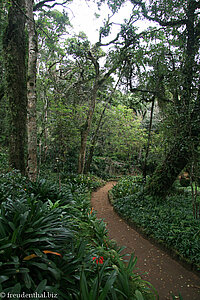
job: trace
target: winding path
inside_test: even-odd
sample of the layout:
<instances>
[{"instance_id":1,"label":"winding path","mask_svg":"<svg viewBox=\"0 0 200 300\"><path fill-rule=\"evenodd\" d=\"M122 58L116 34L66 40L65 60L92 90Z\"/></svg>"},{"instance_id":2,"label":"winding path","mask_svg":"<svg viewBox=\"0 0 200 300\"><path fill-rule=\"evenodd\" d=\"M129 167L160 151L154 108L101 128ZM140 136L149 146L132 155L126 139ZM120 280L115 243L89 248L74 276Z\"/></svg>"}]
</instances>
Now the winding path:
<instances>
[{"instance_id":1,"label":"winding path","mask_svg":"<svg viewBox=\"0 0 200 300\"><path fill-rule=\"evenodd\" d=\"M110 204L108 198L108 192L116 182L108 182L105 186L94 192L93 191L91 201L92 207L96 210L98 219L104 219L105 223L106 223L110 238L115 240L119 246L126 246L124 253L130 253L134 252L137 257L137 266L140 274L144 274L142 277L152 283L158 292L161 300L172 300L172 292L176 297L180 293L184 300L200 300L200 278L195 274L185 268L163 251L141 236L138 232L133 229L114 212L113 208Z\"/></svg>"}]
</instances>

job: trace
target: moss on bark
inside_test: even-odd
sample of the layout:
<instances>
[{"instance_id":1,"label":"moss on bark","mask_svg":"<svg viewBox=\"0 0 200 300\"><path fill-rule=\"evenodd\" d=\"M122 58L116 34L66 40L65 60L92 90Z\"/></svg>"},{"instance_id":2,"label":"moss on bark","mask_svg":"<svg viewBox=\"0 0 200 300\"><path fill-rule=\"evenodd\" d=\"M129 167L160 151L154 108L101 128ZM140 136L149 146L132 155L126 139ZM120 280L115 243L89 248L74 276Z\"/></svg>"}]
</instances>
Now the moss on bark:
<instances>
[{"instance_id":1,"label":"moss on bark","mask_svg":"<svg viewBox=\"0 0 200 300\"><path fill-rule=\"evenodd\" d=\"M19 170L25 175L25 152L26 130L27 108L27 100L26 77L26 55L25 22L25 16L23 12L25 5L25 0L16 0L15 2L11 2L8 13L8 24L4 34L4 40L3 42L6 72L7 92L7 96L9 101L10 115L10 141L9 154L10 166Z\"/></svg>"}]
</instances>

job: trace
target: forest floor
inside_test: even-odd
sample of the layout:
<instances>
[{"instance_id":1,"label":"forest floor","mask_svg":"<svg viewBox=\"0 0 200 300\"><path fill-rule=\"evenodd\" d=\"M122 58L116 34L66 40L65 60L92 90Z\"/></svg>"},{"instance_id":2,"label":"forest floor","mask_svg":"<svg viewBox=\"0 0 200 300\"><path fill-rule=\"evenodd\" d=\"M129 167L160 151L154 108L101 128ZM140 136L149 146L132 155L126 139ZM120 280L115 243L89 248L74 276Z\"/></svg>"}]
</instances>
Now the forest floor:
<instances>
[{"instance_id":1,"label":"forest floor","mask_svg":"<svg viewBox=\"0 0 200 300\"><path fill-rule=\"evenodd\" d=\"M110 238L116 241L119 246L126 246L126 250L122 250L124 254L130 254L134 252L137 257L137 273L142 274L142 278L149 281L154 286L158 292L160 300L172 299L172 294L176 296L180 293L183 299L184 300L200 300L200 278L195 274L184 267L162 250L150 242L132 228L114 212L113 208L108 199L108 192L117 182L108 182L105 186L92 193L91 203L93 208L96 210L98 219L103 219L107 226L109 237ZM179 300L179 297L175 298Z\"/></svg>"}]
</instances>

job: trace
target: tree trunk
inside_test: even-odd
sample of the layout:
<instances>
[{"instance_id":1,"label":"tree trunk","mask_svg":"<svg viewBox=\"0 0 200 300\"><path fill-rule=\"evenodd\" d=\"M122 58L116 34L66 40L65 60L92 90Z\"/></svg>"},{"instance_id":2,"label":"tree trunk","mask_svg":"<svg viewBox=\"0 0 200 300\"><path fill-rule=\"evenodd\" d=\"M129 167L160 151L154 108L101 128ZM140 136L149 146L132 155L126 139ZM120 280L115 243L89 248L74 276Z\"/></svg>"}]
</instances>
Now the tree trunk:
<instances>
[{"instance_id":1,"label":"tree trunk","mask_svg":"<svg viewBox=\"0 0 200 300\"><path fill-rule=\"evenodd\" d=\"M146 183L146 179L147 167L147 161L149 153L150 144L151 138L152 125L153 119L153 115L155 100L155 96L153 96L151 109L150 120L149 128L148 137L147 145L146 150L144 163L143 174L143 178L145 183Z\"/></svg>"},{"instance_id":2,"label":"tree trunk","mask_svg":"<svg viewBox=\"0 0 200 300\"><path fill-rule=\"evenodd\" d=\"M195 93L194 82L196 74L195 68L196 70L198 62L195 59L195 55L198 55L199 48L198 41L199 37L195 33L195 16L196 2L192 0L188 0L187 10L186 12L187 20L186 25L187 43L183 54L184 62L181 74L182 78L180 84L183 88L181 98L175 108L175 110L179 112L179 118L177 123L179 124L179 135L177 140L171 151L169 153L161 166L156 169L145 190L149 194L160 197L165 197L168 191L169 190L179 174L191 159L191 147L192 143L196 148L199 144L200 132L200 122L199 111L200 107L199 90L197 94Z\"/></svg>"},{"instance_id":3,"label":"tree trunk","mask_svg":"<svg viewBox=\"0 0 200 300\"><path fill-rule=\"evenodd\" d=\"M88 58L91 60L95 70L95 77L93 87L91 93L91 100L86 122L85 123L82 127L81 134L81 145L79 153L78 170L79 175L84 173L86 152L87 140L89 134L93 116L95 108L97 93L97 92L99 88L109 77L117 68L119 64L123 61L121 57L120 57L118 62L106 72L102 78L100 78L100 69L98 61L93 55L91 51L88 51ZM124 51L127 47L127 46L126 44L123 49Z\"/></svg>"},{"instance_id":4,"label":"tree trunk","mask_svg":"<svg viewBox=\"0 0 200 300\"><path fill-rule=\"evenodd\" d=\"M92 93L90 105L86 121L82 128L81 133L81 144L79 154L78 168L78 172L79 174L83 174L84 172L85 164L86 148L87 144L87 140L90 130L95 107L96 101L96 99L98 87L97 79L94 84L94 89L93 87Z\"/></svg>"},{"instance_id":5,"label":"tree trunk","mask_svg":"<svg viewBox=\"0 0 200 300\"><path fill-rule=\"evenodd\" d=\"M95 145L98 138L98 135L102 121L103 118L106 110L112 98L113 93L115 92L118 85L120 81L121 77L121 74L114 88L111 93L107 102L100 116L99 121L97 125L97 127L92 139L91 145L89 151L88 157L85 169L85 173L87 174L90 170L91 165L93 158L94 151L95 149Z\"/></svg>"},{"instance_id":6,"label":"tree trunk","mask_svg":"<svg viewBox=\"0 0 200 300\"><path fill-rule=\"evenodd\" d=\"M27 88L28 110L27 128L28 138L28 175L31 181L36 181L37 175L37 133L36 110L36 104L37 100L36 93L36 81L37 59L37 38L35 28L33 12L33 0L26 0L26 4L27 24L29 41L28 54L28 75Z\"/></svg>"},{"instance_id":7,"label":"tree trunk","mask_svg":"<svg viewBox=\"0 0 200 300\"><path fill-rule=\"evenodd\" d=\"M177 177L187 164L189 162L190 156L190 151L188 148L188 139L184 140L186 141L178 142L176 143L173 148L169 153L163 163L157 168L146 187L145 190L146 193L156 197L165 198L170 189Z\"/></svg>"},{"instance_id":8,"label":"tree trunk","mask_svg":"<svg viewBox=\"0 0 200 300\"><path fill-rule=\"evenodd\" d=\"M87 128L85 130L83 129L81 133L81 144L79 154L78 170L78 174L83 174L84 172L85 163L86 149L87 143L87 139L89 132L89 128L87 124Z\"/></svg>"},{"instance_id":9,"label":"tree trunk","mask_svg":"<svg viewBox=\"0 0 200 300\"><path fill-rule=\"evenodd\" d=\"M11 1L10 4L8 14L8 24L5 31L3 44L4 50L6 74L7 88L7 96L9 101L10 117L9 115L10 127L9 156L9 162L11 167L20 170L22 174L25 174L25 152L26 130L27 108L27 100L26 77L26 67L25 63L26 55L25 30L25 16L23 11L25 10L25 0L15 0L15 2Z\"/></svg>"},{"instance_id":10,"label":"tree trunk","mask_svg":"<svg viewBox=\"0 0 200 300\"><path fill-rule=\"evenodd\" d=\"M97 139L97 136L96 136L92 139L92 143L90 147L87 161L84 173L87 174L89 173L90 169L93 159L94 152L95 148L95 144Z\"/></svg>"},{"instance_id":11,"label":"tree trunk","mask_svg":"<svg viewBox=\"0 0 200 300\"><path fill-rule=\"evenodd\" d=\"M95 149L95 145L98 138L98 135L101 123L105 112L110 101L110 98L109 100L106 104L101 114L99 121L97 125L97 127L92 139L91 145L90 147L87 161L84 173L86 173L87 174L90 170L91 165L93 158L94 151Z\"/></svg>"},{"instance_id":12,"label":"tree trunk","mask_svg":"<svg viewBox=\"0 0 200 300\"><path fill-rule=\"evenodd\" d=\"M157 168L145 189L145 192L154 196L165 197L179 174L185 168L189 161L191 161L193 155L193 151L199 146L200 134L200 113L199 115L200 107L200 87L199 85L196 101L189 119L187 121L185 116L185 133L184 130L180 135L172 149L168 154L166 158L162 164Z\"/></svg>"}]
</instances>

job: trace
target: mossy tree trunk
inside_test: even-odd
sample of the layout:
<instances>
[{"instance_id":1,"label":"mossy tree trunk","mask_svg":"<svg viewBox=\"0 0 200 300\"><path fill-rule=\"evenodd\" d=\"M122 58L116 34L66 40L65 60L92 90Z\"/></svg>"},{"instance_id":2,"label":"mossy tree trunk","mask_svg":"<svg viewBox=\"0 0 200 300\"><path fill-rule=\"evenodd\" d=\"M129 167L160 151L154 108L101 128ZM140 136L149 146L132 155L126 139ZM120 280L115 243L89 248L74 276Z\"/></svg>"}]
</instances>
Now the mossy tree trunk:
<instances>
[{"instance_id":1,"label":"mossy tree trunk","mask_svg":"<svg viewBox=\"0 0 200 300\"><path fill-rule=\"evenodd\" d=\"M168 154L166 158L162 164L157 168L150 180L147 184L145 192L153 196L161 198L165 198L177 177L189 161L190 156L189 154L190 152L188 148L188 143L187 145L188 140L186 138L186 141L178 142L177 140L177 142Z\"/></svg>"},{"instance_id":2,"label":"mossy tree trunk","mask_svg":"<svg viewBox=\"0 0 200 300\"><path fill-rule=\"evenodd\" d=\"M192 159L194 149L197 149L199 145L200 135L200 90L198 93L196 104L188 121L185 125L185 131L182 132L177 139L173 147L166 157L163 163L158 167L149 181L146 187L146 193L156 196L165 198L177 177Z\"/></svg>"},{"instance_id":3,"label":"mossy tree trunk","mask_svg":"<svg viewBox=\"0 0 200 300\"><path fill-rule=\"evenodd\" d=\"M199 22L196 26L196 11L198 8L197 2L193 0L188 0L187 3L185 20L181 21L185 24L186 43L183 54L183 66L180 71L180 77L181 79L179 83L182 88L182 90L179 101L174 109L177 113L178 135L176 142L164 161L156 170L146 187L146 193L160 197L165 197L179 174L191 159L192 156L191 149L198 147L200 138L200 117L199 113L200 109L199 84L196 78L196 72L199 67L198 57L199 49L199 41L200 37L199 32ZM173 26L173 22L168 22L165 26Z\"/></svg>"},{"instance_id":4,"label":"mossy tree trunk","mask_svg":"<svg viewBox=\"0 0 200 300\"><path fill-rule=\"evenodd\" d=\"M11 0L8 13L8 23L4 34L4 38L3 42L5 62L7 89L7 96L9 101L10 115L10 135L9 158L10 166L21 171L22 174L25 174L25 156L26 134L27 105L26 73L26 55L25 22L25 0L17 0L13 1Z\"/></svg>"}]
</instances>

